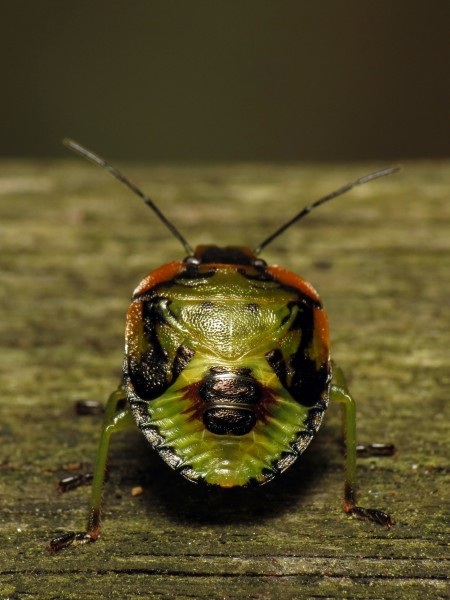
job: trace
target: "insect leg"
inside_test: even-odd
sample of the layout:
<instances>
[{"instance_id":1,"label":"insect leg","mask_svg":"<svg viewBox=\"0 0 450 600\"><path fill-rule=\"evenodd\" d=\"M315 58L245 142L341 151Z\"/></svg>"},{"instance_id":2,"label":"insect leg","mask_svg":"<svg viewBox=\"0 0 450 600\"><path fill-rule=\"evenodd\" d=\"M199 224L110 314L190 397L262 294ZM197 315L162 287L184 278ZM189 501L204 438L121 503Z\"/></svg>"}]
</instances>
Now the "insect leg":
<instances>
[{"instance_id":1,"label":"insect leg","mask_svg":"<svg viewBox=\"0 0 450 600\"><path fill-rule=\"evenodd\" d=\"M84 485L88 485L92 483L93 479L93 473L80 473L80 474L68 476L60 480L58 484L58 490L63 493L74 490Z\"/></svg>"},{"instance_id":2,"label":"insect leg","mask_svg":"<svg viewBox=\"0 0 450 600\"><path fill-rule=\"evenodd\" d=\"M397 450L393 444L377 443L372 443L370 444L357 444L356 449L357 456L363 458L385 456L393 456Z\"/></svg>"},{"instance_id":3,"label":"insect leg","mask_svg":"<svg viewBox=\"0 0 450 600\"><path fill-rule=\"evenodd\" d=\"M330 400L341 403L343 411L343 427L345 450L345 464L346 476L345 480L343 504L345 512L360 519L369 520L385 526L390 527L393 523L390 516L386 513L377 509L364 508L356 504L355 490L356 484L356 457L357 453L356 438L356 409L354 400L348 389L342 370L334 365L333 370L333 378L330 393Z\"/></svg>"},{"instance_id":4,"label":"insect leg","mask_svg":"<svg viewBox=\"0 0 450 600\"><path fill-rule=\"evenodd\" d=\"M96 465L93 480L91 495L91 503L86 531L72 532L66 532L51 540L48 550L54 553L72 544L78 544L94 542L100 536L100 518L102 494L111 434L134 424L130 410L126 403L126 394L121 386L111 394L106 406L101 436L97 454Z\"/></svg>"}]
</instances>

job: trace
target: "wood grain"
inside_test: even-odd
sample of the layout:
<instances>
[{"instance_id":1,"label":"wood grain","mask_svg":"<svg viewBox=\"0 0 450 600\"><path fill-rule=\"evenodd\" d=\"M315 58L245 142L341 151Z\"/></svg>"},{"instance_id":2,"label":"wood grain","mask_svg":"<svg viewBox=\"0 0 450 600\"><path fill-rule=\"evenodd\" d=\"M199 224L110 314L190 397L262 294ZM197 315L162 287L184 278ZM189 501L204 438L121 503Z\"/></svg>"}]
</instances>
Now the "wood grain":
<instances>
[{"instance_id":1,"label":"wood grain","mask_svg":"<svg viewBox=\"0 0 450 600\"><path fill-rule=\"evenodd\" d=\"M106 486L103 538L95 544L49 555L45 545L59 530L84 527L89 491L86 487L61 495L55 490L58 479L67 474L63 466L79 461L88 469L94 459L101 417L75 416L73 406L76 399L104 399L119 381L123 348L123 322L131 292L143 276L162 263L183 257L183 250L143 204L101 171L78 160L46 163L6 161L0 163L1 362L0 598L18 598L313 598L398 599L449 598L449 504L448 449L450 246L450 163L406 163L402 172L354 191L321 208L268 248L263 257L298 273L317 287L330 317L333 356L345 371L358 404L358 441L396 443L396 457L358 460L360 503L391 512L397 524L390 530L349 518L341 510L343 463L339 445L339 414L331 407L319 434L303 457L275 482L257 490L206 491L184 481L162 464L137 431L118 433L112 442L109 480ZM123 169L152 196L193 245L210 242L255 245L308 202L381 165L351 164L347 165L274 165L164 166L129 165ZM134 486L143 486L143 495L131 496Z\"/></svg>"}]
</instances>

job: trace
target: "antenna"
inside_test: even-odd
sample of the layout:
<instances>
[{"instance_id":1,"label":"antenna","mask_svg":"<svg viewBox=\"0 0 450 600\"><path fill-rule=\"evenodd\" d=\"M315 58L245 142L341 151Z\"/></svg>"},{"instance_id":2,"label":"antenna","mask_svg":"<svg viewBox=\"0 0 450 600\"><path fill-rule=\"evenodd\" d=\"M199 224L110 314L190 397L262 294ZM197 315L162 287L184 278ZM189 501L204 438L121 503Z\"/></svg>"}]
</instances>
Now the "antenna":
<instances>
[{"instance_id":1,"label":"antenna","mask_svg":"<svg viewBox=\"0 0 450 600\"><path fill-rule=\"evenodd\" d=\"M117 169L108 163L103 159L71 139L65 138L62 143L70 149L106 170L138 196L142 198L147 205L151 208L170 231L180 242L189 256L193 255L193 250L190 245L178 230L165 216L155 204L152 199L147 196L134 184L128 179Z\"/></svg>"},{"instance_id":2,"label":"antenna","mask_svg":"<svg viewBox=\"0 0 450 600\"><path fill-rule=\"evenodd\" d=\"M367 175L351 183L349 183L316 201L312 204L305 207L296 215L272 234L256 247L254 251L255 255L258 255L261 251L265 247L292 225L310 213L315 208L347 192L356 186L361 185L378 178L389 175L400 170L400 166L394 166L377 171Z\"/></svg>"}]
</instances>

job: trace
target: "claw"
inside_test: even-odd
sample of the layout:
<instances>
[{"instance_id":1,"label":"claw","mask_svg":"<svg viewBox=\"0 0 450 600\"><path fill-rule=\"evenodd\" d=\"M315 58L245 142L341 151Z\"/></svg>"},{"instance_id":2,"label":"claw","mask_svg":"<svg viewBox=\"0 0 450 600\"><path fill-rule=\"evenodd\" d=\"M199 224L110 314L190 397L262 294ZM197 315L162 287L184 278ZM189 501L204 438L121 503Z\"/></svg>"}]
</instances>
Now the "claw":
<instances>
[{"instance_id":1,"label":"claw","mask_svg":"<svg viewBox=\"0 0 450 600\"><path fill-rule=\"evenodd\" d=\"M361 444L356 446L356 452L358 457L365 458L372 457L389 456L393 456L397 450L393 444L377 443L373 443L371 444Z\"/></svg>"},{"instance_id":2,"label":"claw","mask_svg":"<svg viewBox=\"0 0 450 600\"><path fill-rule=\"evenodd\" d=\"M93 535L86 532L76 532L71 531L63 533L59 536L52 539L47 549L51 553L56 553L65 548L73 544L79 545L80 544L92 543L96 541L97 537Z\"/></svg>"},{"instance_id":3,"label":"claw","mask_svg":"<svg viewBox=\"0 0 450 600\"><path fill-rule=\"evenodd\" d=\"M358 506L354 506L348 510L348 513L357 518L363 520L368 520L376 523L385 527L390 528L394 523L389 514L377 509L366 508Z\"/></svg>"},{"instance_id":4,"label":"claw","mask_svg":"<svg viewBox=\"0 0 450 600\"><path fill-rule=\"evenodd\" d=\"M63 493L73 490L83 485L88 485L92 483L93 477L93 473L87 473L85 474L71 475L59 481L58 486L58 490Z\"/></svg>"}]
</instances>

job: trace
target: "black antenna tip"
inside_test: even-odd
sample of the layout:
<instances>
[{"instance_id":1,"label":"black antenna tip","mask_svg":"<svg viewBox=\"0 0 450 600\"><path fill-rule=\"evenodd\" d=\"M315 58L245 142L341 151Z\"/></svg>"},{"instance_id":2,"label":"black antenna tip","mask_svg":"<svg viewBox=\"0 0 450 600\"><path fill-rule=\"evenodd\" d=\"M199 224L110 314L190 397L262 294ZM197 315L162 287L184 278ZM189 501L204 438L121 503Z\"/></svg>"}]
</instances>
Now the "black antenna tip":
<instances>
[{"instance_id":1,"label":"black antenna tip","mask_svg":"<svg viewBox=\"0 0 450 600\"><path fill-rule=\"evenodd\" d=\"M395 165L397 166L388 167L377 171L367 175L357 180L354 185L363 184L372 180L392 174L401 170L402 167L399 165Z\"/></svg>"},{"instance_id":2,"label":"black antenna tip","mask_svg":"<svg viewBox=\"0 0 450 600\"><path fill-rule=\"evenodd\" d=\"M79 144L70 138L63 138L62 142L64 146L68 148L77 152L79 152L82 148Z\"/></svg>"},{"instance_id":3,"label":"black antenna tip","mask_svg":"<svg viewBox=\"0 0 450 600\"><path fill-rule=\"evenodd\" d=\"M144 194L141 190L116 168L111 165L101 157L86 148L80 144L69 138L64 138L62 141L65 146L71 150L87 159L106 170L118 180L134 193L144 200L144 201L165 225L174 236L183 246L188 255L193 255L194 251L178 230L167 218L156 205L151 198Z\"/></svg>"},{"instance_id":4,"label":"black antenna tip","mask_svg":"<svg viewBox=\"0 0 450 600\"><path fill-rule=\"evenodd\" d=\"M371 173L345 185L305 207L291 219L283 225L256 247L254 251L255 255L258 255L262 250L265 247L292 225L300 220L310 213L314 209L319 206L347 192L355 187L366 183L378 178L386 176L396 172L400 170L400 166L391 166Z\"/></svg>"}]
</instances>

